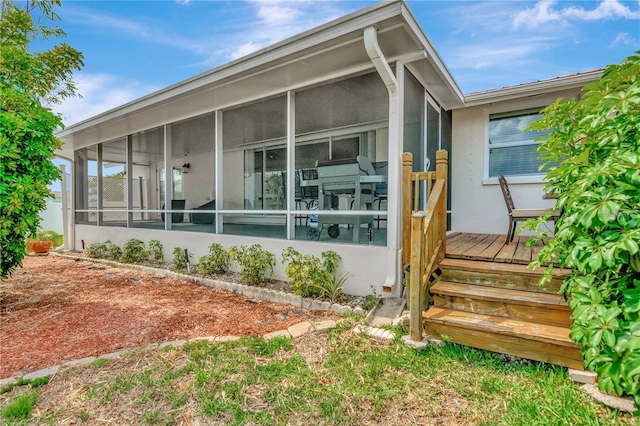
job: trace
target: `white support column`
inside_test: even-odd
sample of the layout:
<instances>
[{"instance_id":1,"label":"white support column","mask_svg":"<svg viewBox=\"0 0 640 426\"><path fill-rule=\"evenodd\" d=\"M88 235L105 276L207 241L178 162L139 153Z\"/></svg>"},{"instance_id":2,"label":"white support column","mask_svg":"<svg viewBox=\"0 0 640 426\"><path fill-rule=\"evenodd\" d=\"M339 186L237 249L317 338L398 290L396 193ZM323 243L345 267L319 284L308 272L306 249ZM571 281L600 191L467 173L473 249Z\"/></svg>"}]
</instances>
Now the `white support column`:
<instances>
[{"instance_id":1,"label":"white support column","mask_svg":"<svg viewBox=\"0 0 640 426\"><path fill-rule=\"evenodd\" d=\"M287 181L286 185L287 189L287 239L291 240L295 239L295 214L290 214L291 211L296 209L295 198L295 178L294 173L296 172L295 167L295 93L288 91L287 94Z\"/></svg>"},{"instance_id":2,"label":"white support column","mask_svg":"<svg viewBox=\"0 0 640 426\"><path fill-rule=\"evenodd\" d=\"M103 223L103 215L102 211L103 207L103 184L102 161L103 153L102 149L103 145L98 143L97 148L97 184L96 182L97 190L97 211L98 209L97 218L97 225L102 227Z\"/></svg>"},{"instance_id":3,"label":"white support column","mask_svg":"<svg viewBox=\"0 0 640 426\"><path fill-rule=\"evenodd\" d=\"M215 111L215 187L216 209L218 211L223 208L224 193L223 182L223 112L218 110L219 111ZM222 216L216 211L215 227L218 234L223 233L223 229Z\"/></svg>"},{"instance_id":4,"label":"white support column","mask_svg":"<svg viewBox=\"0 0 640 426\"><path fill-rule=\"evenodd\" d=\"M164 148L165 156L164 160L165 178L164 214L165 218L165 230L171 230L172 224L172 214L167 212L167 211L171 209L173 194L173 179L172 156L172 151L170 129L168 125L163 125L164 135Z\"/></svg>"},{"instance_id":5,"label":"white support column","mask_svg":"<svg viewBox=\"0 0 640 426\"><path fill-rule=\"evenodd\" d=\"M127 227L133 227L133 187L132 189L133 181L133 176L132 178L133 167L132 142L133 138L131 134L126 137L126 161L125 188L127 211Z\"/></svg>"},{"instance_id":6,"label":"white support column","mask_svg":"<svg viewBox=\"0 0 640 426\"><path fill-rule=\"evenodd\" d=\"M66 188L67 186L66 167L63 163L59 167L61 171L61 193L62 209L63 243L63 247L66 251L71 248L69 237L70 239L68 213L69 215L68 204L68 200Z\"/></svg>"}]
</instances>

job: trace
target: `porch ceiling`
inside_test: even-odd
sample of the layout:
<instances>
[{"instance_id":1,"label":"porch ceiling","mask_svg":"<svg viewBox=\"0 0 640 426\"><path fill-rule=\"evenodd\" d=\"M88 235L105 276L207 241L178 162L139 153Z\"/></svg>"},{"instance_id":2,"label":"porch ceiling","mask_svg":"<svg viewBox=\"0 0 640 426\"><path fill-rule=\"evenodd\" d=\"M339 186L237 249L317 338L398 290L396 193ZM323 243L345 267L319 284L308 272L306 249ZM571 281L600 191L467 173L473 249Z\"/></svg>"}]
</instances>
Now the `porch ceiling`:
<instances>
[{"instance_id":1,"label":"porch ceiling","mask_svg":"<svg viewBox=\"0 0 640 426\"><path fill-rule=\"evenodd\" d=\"M446 109L462 106L462 95L426 37L419 28L403 2L380 3L314 29L235 61L69 127L57 135L64 142L63 155L71 157L73 149L106 141L190 117L313 85L329 79L360 73L374 68L364 49L363 30L373 24L378 30L379 45L389 61L412 62L411 69L425 85L433 97Z\"/></svg>"}]
</instances>

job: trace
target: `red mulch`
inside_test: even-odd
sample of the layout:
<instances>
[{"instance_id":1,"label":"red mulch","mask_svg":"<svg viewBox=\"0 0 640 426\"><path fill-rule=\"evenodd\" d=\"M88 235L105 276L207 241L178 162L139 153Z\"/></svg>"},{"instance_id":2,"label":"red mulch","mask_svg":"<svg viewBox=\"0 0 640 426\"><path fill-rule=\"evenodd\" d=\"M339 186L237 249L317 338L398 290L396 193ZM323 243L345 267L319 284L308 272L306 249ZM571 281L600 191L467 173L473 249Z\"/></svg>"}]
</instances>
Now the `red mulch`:
<instances>
[{"instance_id":1,"label":"red mulch","mask_svg":"<svg viewBox=\"0 0 640 426\"><path fill-rule=\"evenodd\" d=\"M230 292L169 278L164 278L124 268L106 266L87 261L47 256L25 258L24 267L16 271L10 279L0 283L0 378L33 371L71 360L99 355L152 343L199 337L232 335L247 336L259 336L288 327L304 320L328 318L332 314L307 311L290 306L255 300Z\"/></svg>"}]
</instances>

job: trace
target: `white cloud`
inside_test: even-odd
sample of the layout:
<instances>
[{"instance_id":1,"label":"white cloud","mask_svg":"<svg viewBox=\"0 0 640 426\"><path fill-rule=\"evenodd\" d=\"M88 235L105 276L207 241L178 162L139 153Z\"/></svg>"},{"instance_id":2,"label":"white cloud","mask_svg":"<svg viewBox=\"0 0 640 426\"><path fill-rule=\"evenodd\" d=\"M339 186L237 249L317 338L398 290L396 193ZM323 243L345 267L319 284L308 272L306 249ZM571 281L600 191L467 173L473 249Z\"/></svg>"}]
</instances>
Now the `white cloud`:
<instances>
[{"instance_id":1,"label":"white cloud","mask_svg":"<svg viewBox=\"0 0 640 426\"><path fill-rule=\"evenodd\" d=\"M633 45L637 42L632 38L630 37L628 33L625 32L617 34L615 40L609 45L609 49L617 45Z\"/></svg>"},{"instance_id":2,"label":"white cloud","mask_svg":"<svg viewBox=\"0 0 640 426\"><path fill-rule=\"evenodd\" d=\"M187 5L192 2L191 1L191 0L176 0L176 3L180 5Z\"/></svg>"},{"instance_id":3,"label":"white cloud","mask_svg":"<svg viewBox=\"0 0 640 426\"><path fill-rule=\"evenodd\" d=\"M260 46L252 42L247 43L240 46L228 56L233 60L234 60L252 53L260 49Z\"/></svg>"},{"instance_id":4,"label":"white cloud","mask_svg":"<svg viewBox=\"0 0 640 426\"><path fill-rule=\"evenodd\" d=\"M154 91L159 88L107 74L89 74L79 73L73 77L82 98L75 97L64 100L62 104L52 106L54 112L62 114L65 126L71 125L124 104Z\"/></svg>"},{"instance_id":5,"label":"white cloud","mask_svg":"<svg viewBox=\"0 0 640 426\"><path fill-rule=\"evenodd\" d=\"M636 19L640 18L640 12L632 10L626 5L617 0L604 0L599 3L596 8L589 10L579 7L572 6L564 8L555 8L557 1L553 0L541 0L532 8L521 11L515 14L512 24L515 29L523 27L533 28L550 23L565 23L573 20L580 21L592 21L618 19Z\"/></svg>"}]
</instances>

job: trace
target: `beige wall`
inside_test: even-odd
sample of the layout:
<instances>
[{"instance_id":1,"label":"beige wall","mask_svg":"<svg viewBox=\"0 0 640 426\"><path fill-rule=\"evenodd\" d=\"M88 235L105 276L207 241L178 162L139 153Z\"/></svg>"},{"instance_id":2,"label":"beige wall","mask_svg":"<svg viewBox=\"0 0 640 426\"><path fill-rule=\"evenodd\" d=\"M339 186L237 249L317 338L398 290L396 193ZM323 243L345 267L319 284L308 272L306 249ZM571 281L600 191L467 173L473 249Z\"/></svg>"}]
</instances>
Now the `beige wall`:
<instances>
[{"instance_id":1,"label":"beige wall","mask_svg":"<svg viewBox=\"0 0 640 426\"><path fill-rule=\"evenodd\" d=\"M338 253L342 258L338 274L348 273L349 277L344 286L344 293L355 295L366 295L371 293L372 285L378 294L383 294L382 286L386 277L388 256L386 247L355 245L344 245L298 240L294 241L260 238L259 242L263 248L275 254L277 262L274 268L274 279L286 280L284 270L286 266L282 264L281 254L286 247L293 246L303 254L309 254L319 257L323 251L332 250ZM75 250L82 251L82 240L88 245L109 240L113 243L122 247L128 238L136 238L146 242L153 239L159 240L163 244L165 261L171 262L174 247L186 248L193 256L192 264L195 264L200 257L208 253L208 247L213 243L220 243L226 248L243 244L248 246L258 242L255 237L174 231L158 232L157 230L134 228L102 227L83 225L75 225Z\"/></svg>"},{"instance_id":2,"label":"beige wall","mask_svg":"<svg viewBox=\"0 0 640 426\"><path fill-rule=\"evenodd\" d=\"M452 181L450 186L452 198L452 232L493 233L506 234L508 229L508 216L506 206L497 179L488 179L488 157L487 143L489 114L501 112L513 111L546 106L559 97L567 98L577 96L580 90L572 90L542 94L538 96L492 103L453 110L452 150L451 155ZM554 206L554 201L542 199L544 184L541 176L507 178L516 208L550 208ZM530 235L524 231L522 235Z\"/></svg>"}]
</instances>

